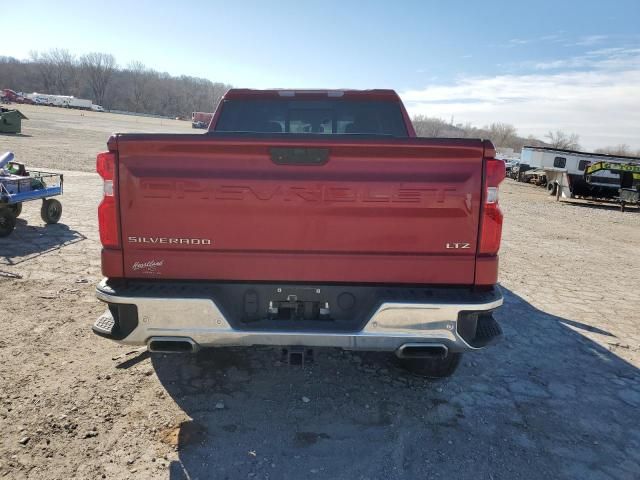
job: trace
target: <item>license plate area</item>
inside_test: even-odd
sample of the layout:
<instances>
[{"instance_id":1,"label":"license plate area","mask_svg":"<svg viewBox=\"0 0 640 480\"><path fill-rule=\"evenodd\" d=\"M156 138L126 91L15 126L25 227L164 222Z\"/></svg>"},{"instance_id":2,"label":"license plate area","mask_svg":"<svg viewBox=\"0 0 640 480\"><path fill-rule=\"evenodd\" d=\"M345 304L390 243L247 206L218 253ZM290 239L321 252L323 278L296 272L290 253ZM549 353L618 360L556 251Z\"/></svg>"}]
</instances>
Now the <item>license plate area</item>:
<instances>
[{"instance_id":1,"label":"license plate area","mask_svg":"<svg viewBox=\"0 0 640 480\"><path fill-rule=\"evenodd\" d=\"M306 321L328 321L332 320L329 300L323 297L321 288L304 287L292 288L286 288L278 287L272 296L269 300L268 317L271 320Z\"/></svg>"}]
</instances>

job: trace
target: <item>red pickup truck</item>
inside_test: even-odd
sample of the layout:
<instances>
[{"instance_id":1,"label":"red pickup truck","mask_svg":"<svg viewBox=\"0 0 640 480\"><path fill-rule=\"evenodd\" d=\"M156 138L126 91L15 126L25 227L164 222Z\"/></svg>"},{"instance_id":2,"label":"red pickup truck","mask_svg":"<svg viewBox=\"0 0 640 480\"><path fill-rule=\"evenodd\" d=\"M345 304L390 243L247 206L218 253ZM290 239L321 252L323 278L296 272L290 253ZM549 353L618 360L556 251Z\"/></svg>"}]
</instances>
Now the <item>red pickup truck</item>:
<instances>
[{"instance_id":1,"label":"red pickup truck","mask_svg":"<svg viewBox=\"0 0 640 480\"><path fill-rule=\"evenodd\" d=\"M210 122L213 116L213 113L201 112L192 112L192 128L197 128L206 129Z\"/></svg>"},{"instance_id":2,"label":"red pickup truck","mask_svg":"<svg viewBox=\"0 0 640 480\"><path fill-rule=\"evenodd\" d=\"M98 210L104 280L97 286L97 295L109 308L94 324L93 332L125 344L146 345L152 351L170 352L195 351L201 347L275 345L297 352L317 346L394 352L409 369L434 378L452 374L463 352L480 349L498 340L502 331L491 314L503 302L497 283L498 256L503 218L498 205L498 186L505 176L504 162L494 158L494 147L486 139L418 139L399 96L392 90L342 91L260 90L232 89L222 98L206 134L116 134L108 140L108 151L97 155L97 170L104 181L104 197Z\"/></svg>"}]
</instances>

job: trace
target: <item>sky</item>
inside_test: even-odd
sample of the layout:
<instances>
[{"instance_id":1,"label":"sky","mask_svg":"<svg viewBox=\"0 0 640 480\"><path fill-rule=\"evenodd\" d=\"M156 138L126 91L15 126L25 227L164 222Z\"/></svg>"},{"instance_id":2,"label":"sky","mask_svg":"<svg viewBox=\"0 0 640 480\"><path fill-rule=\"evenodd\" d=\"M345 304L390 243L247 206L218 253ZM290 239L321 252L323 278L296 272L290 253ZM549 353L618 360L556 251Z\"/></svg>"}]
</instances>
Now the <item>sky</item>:
<instances>
[{"instance_id":1,"label":"sky","mask_svg":"<svg viewBox=\"0 0 640 480\"><path fill-rule=\"evenodd\" d=\"M76 54L98 51L114 54L121 67L136 59L157 71L203 77L241 87L264 88L393 88L400 94L411 114L421 114L481 126L500 121L515 125L520 135L543 137L550 129L579 134L584 149L623 144L640 150L640 0L594 0L466 1L457 0L377 1L211 1L57 1L53 9L49 1L20 1L21 22L2 21L3 38L16 40L0 42L0 54L27 59L30 51L65 48Z\"/></svg>"}]
</instances>

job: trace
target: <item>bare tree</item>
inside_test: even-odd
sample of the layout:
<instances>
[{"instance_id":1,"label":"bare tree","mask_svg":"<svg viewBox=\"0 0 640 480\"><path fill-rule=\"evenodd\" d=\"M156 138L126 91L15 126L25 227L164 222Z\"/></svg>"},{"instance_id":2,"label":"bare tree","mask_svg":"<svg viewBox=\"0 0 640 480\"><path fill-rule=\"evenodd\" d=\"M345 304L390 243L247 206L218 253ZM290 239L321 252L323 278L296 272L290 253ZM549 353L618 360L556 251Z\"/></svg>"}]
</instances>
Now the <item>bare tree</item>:
<instances>
[{"instance_id":1,"label":"bare tree","mask_svg":"<svg viewBox=\"0 0 640 480\"><path fill-rule=\"evenodd\" d=\"M553 148L572 150L576 150L580 149L579 139L579 135L574 133L568 134L560 130L550 131L545 137L549 139L548 144Z\"/></svg>"},{"instance_id":2,"label":"bare tree","mask_svg":"<svg viewBox=\"0 0 640 480\"><path fill-rule=\"evenodd\" d=\"M51 93L55 87L56 77L55 66L50 62L46 56L42 55L37 51L31 51L29 55L33 64L37 65L37 70L41 78L43 89L44 87L44 93Z\"/></svg>"},{"instance_id":3,"label":"bare tree","mask_svg":"<svg viewBox=\"0 0 640 480\"><path fill-rule=\"evenodd\" d=\"M229 90L230 86L219 82L217 82L212 85L210 89L209 99L209 104L213 107L212 111L214 111L217 107L225 93Z\"/></svg>"},{"instance_id":4,"label":"bare tree","mask_svg":"<svg viewBox=\"0 0 640 480\"><path fill-rule=\"evenodd\" d=\"M439 137L444 136L446 131L449 129L450 125L442 119L438 118L432 118L421 115L413 116L412 122L417 135L421 137Z\"/></svg>"},{"instance_id":5,"label":"bare tree","mask_svg":"<svg viewBox=\"0 0 640 480\"><path fill-rule=\"evenodd\" d=\"M596 153L600 153L612 155L625 156L632 156L632 152L630 146L626 144L620 144L616 146L609 146L601 148L595 150Z\"/></svg>"},{"instance_id":6,"label":"bare tree","mask_svg":"<svg viewBox=\"0 0 640 480\"><path fill-rule=\"evenodd\" d=\"M77 63L74 55L65 49L52 49L42 55L43 60L50 65L54 73L56 89L56 93L66 95L70 94L76 85L77 69Z\"/></svg>"},{"instance_id":7,"label":"bare tree","mask_svg":"<svg viewBox=\"0 0 640 480\"><path fill-rule=\"evenodd\" d=\"M512 125L504 123L493 123L488 127L486 129L489 137L496 147L506 147L513 148L514 141L517 137L517 133L516 128Z\"/></svg>"},{"instance_id":8,"label":"bare tree","mask_svg":"<svg viewBox=\"0 0 640 480\"><path fill-rule=\"evenodd\" d=\"M136 112L141 112L145 111L145 104L147 100L147 91L150 78L149 72L143 63L139 61L133 61L128 65L127 70L130 74L132 83L131 88L131 98L133 106L133 110Z\"/></svg>"},{"instance_id":9,"label":"bare tree","mask_svg":"<svg viewBox=\"0 0 640 480\"><path fill-rule=\"evenodd\" d=\"M105 104L105 98L108 86L116 69L116 61L114 56L110 54L94 52L81 56L80 61L82 70L87 79L93 93L95 102L100 105Z\"/></svg>"},{"instance_id":10,"label":"bare tree","mask_svg":"<svg viewBox=\"0 0 640 480\"><path fill-rule=\"evenodd\" d=\"M513 125L505 123L496 123L480 128L475 127L469 123L464 124L460 123L454 125L442 119L429 117L422 115L413 116L412 120L417 136L434 137L467 138L484 138L491 139L496 147L505 148L510 148L516 151L520 151L523 145L527 143L527 140L517 135L517 130Z\"/></svg>"},{"instance_id":11,"label":"bare tree","mask_svg":"<svg viewBox=\"0 0 640 480\"><path fill-rule=\"evenodd\" d=\"M486 136L485 132L475 127L469 122L464 124L460 123L455 126L459 129L461 133L461 138L481 138Z\"/></svg>"}]
</instances>

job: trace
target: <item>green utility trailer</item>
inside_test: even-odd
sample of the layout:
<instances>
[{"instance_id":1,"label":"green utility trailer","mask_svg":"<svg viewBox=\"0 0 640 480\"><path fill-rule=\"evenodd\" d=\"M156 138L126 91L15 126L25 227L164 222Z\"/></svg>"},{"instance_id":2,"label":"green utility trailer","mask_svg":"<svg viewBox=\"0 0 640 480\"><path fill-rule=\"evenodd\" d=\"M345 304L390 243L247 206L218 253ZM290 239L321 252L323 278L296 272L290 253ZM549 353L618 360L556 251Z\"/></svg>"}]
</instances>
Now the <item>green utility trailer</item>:
<instances>
[{"instance_id":1,"label":"green utility trailer","mask_svg":"<svg viewBox=\"0 0 640 480\"><path fill-rule=\"evenodd\" d=\"M593 173L603 170L607 170L620 175L620 187L618 200L623 213L626 205L640 205L640 163L626 163L626 164L601 161L589 165L585 168L584 175L587 182L590 182Z\"/></svg>"},{"instance_id":2,"label":"green utility trailer","mask_svg":"<svg viewBox=\"0 0 640 480\"><path fill-rule=\"evenodd\" d=\"M18 110L12 109L0 108L0 133L13 133L11 134L21 133L21 128L22 120L29 119Z\"/></svg>"}]
</instances>

